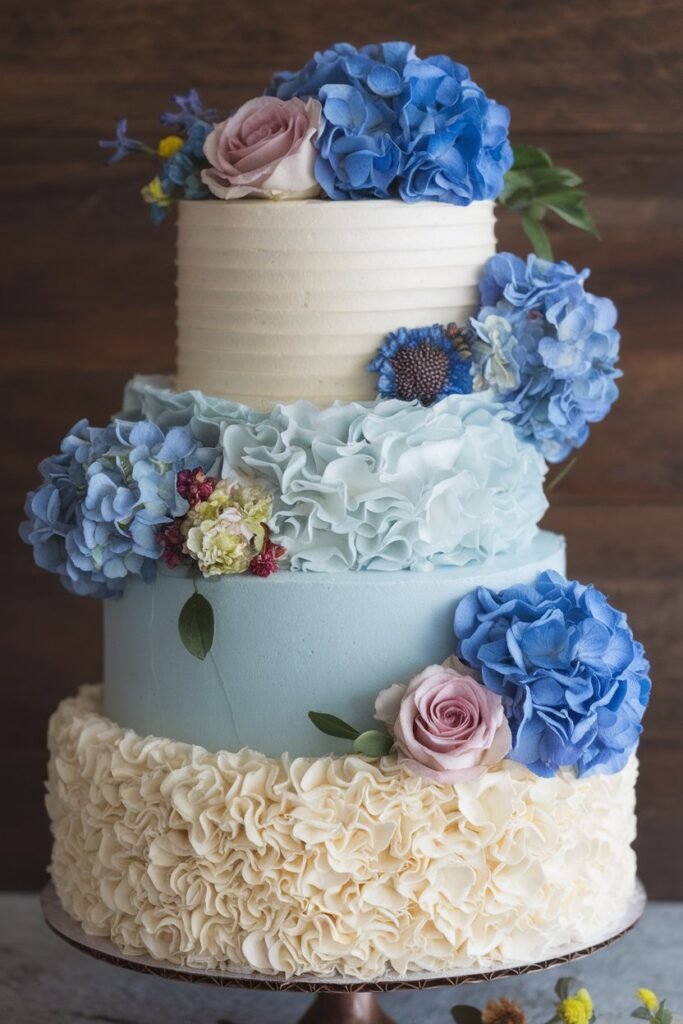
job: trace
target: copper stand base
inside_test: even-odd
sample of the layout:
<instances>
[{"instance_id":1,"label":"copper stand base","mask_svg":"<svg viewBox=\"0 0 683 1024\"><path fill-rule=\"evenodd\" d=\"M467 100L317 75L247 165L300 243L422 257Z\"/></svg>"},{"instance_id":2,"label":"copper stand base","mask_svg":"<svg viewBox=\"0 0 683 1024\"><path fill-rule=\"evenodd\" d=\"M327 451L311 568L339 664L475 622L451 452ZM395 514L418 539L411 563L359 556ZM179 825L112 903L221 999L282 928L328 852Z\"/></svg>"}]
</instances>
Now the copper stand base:
<instances>
[{"instance_id":1,"label":"copper stand base","mask_svg":"<svg viewBox=\"0 0 683 1024\"><path fill-rule=\"evenodd\" d=\"M372 992L346 992L338 994L323 993L318 995L298 1024L393 1024L392 1020L384 1013Z\"/></svg>"}]
</instances>

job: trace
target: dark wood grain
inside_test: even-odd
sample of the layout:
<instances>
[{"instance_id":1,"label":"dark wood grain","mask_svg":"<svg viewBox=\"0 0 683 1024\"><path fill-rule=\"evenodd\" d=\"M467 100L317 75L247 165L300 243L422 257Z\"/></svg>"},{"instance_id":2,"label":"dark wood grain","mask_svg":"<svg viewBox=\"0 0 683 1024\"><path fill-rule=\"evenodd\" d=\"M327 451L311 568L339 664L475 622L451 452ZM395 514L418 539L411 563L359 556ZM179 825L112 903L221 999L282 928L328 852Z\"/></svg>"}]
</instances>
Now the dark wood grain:
<instances>
[{"instance_id":1,"label":"dark wood grain","mask_svg":"<svg viewBox=\"0 0 683 1024\"><path fill-rule=\"evenodd\" d=\"M0 12L0 52L4 66L3 157L0 165L5 293L0 321L4 458L0 521L5 550L3 636L4 681L0 752L4 823L10 822L0 853L0 886L37 887L43 879L50 841L41 807L47 717L58 700L101 673L100 609L96 602L68 597L54 579L34 568L29 551L15 541L24 492L36 482L35 466L82 414L103 423L119 405L123 383L134 372L169 371L173 364L173 226L152 229L135 194L146 172L132 162L104 172L94 141L108 132L116 116L128 114L134 134L153 138L167 95L195 84L215 107L229 107L258 93L274 68L299 66L313 50L340 38L355 42L410 37L422 52L447 52L470 65L478 82L512 109L514 140L543 145L586 177L603 242L557 226L551 234L557 254L592 270L592 290L613 297L620 308L624 375L619 402L609 420L595 428L575 467L554 493L546 524L568 535L571 573L602 586L628 613L652 660L654 689L642 750L639 856L650 895L683 898L681 787L683 783L683 542L683 375L682 316L683 182L683 8L678 0L502 0L498 2L349 0L341 6L303 0L289 6L266 0L257 5L209 0L67 0L60 4L6 0ZM498 225L501 248L526 248L517 222L505 214Z\"/></svg>"}]
</instances>

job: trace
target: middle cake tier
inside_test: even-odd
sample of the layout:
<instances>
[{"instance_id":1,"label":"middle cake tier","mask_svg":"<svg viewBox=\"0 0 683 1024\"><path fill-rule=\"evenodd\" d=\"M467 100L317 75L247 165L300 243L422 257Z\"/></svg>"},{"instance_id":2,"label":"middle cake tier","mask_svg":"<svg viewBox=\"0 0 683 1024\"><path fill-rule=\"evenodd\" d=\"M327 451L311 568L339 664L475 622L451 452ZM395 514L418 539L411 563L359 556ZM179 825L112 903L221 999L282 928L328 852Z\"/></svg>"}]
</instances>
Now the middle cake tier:
<instances>
[{"instance_id":1,"label":"middle cake tier","mask_svg":"<svg viewBox=\"0 0 683 1024\"><path fill-rule=\"evenodd\" d=\"M281 571L265 581L249 574L198 581L181 571L161 570L152 585L131 578L121 601L105 602L105 716L143 736L149 734L202 745L210 750L251 748L267 755L317 756L347 751L349 742L324 736L309 722L308 711L325 710L364 730L374 728L374 702L380 689L407 681L425 666L443 661L454 652L453 617L458 600L480 585L495 589L532 582L543 569L565 572L565 539L542 530L522 552L500 556L480 565L457 568L438 568L425 573L372 571L324 574ZM178 636L178 613L196 588L211 601L215 617L215 639L210 653L204 662L190 656Z\"/></svg>"}]
</instances>

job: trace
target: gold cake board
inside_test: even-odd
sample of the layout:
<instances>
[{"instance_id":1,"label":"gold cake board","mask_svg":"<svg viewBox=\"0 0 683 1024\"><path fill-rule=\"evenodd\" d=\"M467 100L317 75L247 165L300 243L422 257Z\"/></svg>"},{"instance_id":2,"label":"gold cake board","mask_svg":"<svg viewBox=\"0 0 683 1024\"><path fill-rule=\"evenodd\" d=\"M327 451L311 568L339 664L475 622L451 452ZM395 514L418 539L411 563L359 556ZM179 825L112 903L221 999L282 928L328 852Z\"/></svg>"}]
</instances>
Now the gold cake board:
<instances>
[{"instance_id":1,"label":"gold cake board","mask_svg":"<svg viewBox=\"0 0 683 1024\"><path fill-rule=\"evenodd\" d=\"M376 1002L374 993L401 990L415 990L492 981L560 966L591 955L627 934L641 918L647 902L644 886L638 880L629 904L622 918L589 946L568 946L557 951L553 957L545 961L504 963L494 967L488 966L479 970L470 967L448 974L416 973L402 976L388 973L372 981L337 976L323 978L307 975L290 978L224 970L207 970L173 965L144 956L130 956L123 953L107 938L86 934L79 923L64 912L52 882L46 886L40 897L43 914L51 930L69 944L94 958L119 967L168 979L248 989L314 993L318 996L301 1019L300 1024L393 1024Z\"/></svg>"}]
</instances>

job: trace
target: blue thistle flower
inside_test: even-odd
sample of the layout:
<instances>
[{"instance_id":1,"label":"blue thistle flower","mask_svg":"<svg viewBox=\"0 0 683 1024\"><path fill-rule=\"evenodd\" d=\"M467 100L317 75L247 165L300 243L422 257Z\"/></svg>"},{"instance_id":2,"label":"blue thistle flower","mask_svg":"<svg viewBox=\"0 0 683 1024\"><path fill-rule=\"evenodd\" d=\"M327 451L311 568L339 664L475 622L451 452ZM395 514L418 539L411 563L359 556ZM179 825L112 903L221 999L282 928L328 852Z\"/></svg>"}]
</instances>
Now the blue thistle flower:
<instances>
[{"instance_id":1,"label":"blue thistle flower","mask_svg":"<svg viewBox=\"0 0 683 1024\"><path fill-rule=\"evenodd\" d=\"M407 401L418 400L423 406L432 405L448 395L472 393L472 381L469 352L466 337L455 324L444 326L436 324L429 327L403 328L388 334L376 357L368 365L369 372L378 373L378 395L383 398L396 398Z\"/></svg>"},{"instance_id":2,"label":"blue thistle flower","mask_svg":"<svg viewBox=\"0 0 683 1024\"><path fill-rule=\"evenodd\" d=\"M171 101L178 107L178 111L170 111L163 113L160 118L160 123L166 127L170 127L189 133L192 128L198 121L211 122L217 119L217 111L204 107L196 89L192 88L186 95L178 95L170 97Z\"/></svg>"},{"instance_id":3,"label":"blue thistle flower","mask_svg":"<svg viewBox=\"0 0 683 1024\"><path fill-rule=\"evenodd\" d=\"M99 140L98 144L100 148L114 150L113 154L106 160L107 166L119 161L131 153L136 152L140 152L150 155L155 155L153 150L148 146L139 140L130 138L127 133L128 129L128 122L127 118L119 118L116 123L116 129L115 138L111 140Z\"/></svg>"}]
</instances>

